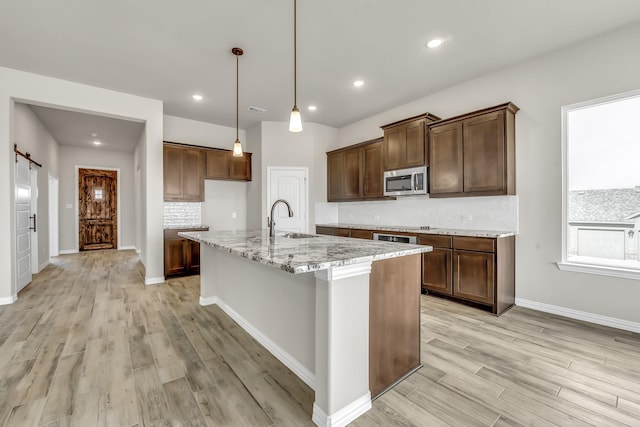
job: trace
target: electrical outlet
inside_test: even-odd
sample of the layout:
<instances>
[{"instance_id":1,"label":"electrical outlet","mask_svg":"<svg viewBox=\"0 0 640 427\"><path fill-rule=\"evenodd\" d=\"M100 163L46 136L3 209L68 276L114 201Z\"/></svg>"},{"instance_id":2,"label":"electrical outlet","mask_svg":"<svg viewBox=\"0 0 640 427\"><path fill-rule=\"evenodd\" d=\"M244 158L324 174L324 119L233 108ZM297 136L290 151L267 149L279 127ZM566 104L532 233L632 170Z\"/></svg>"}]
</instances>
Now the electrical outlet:
<instances>
[{"instance_id":1,"label":"electrical outlet","mask_svg":"<svg viewBox=\"0 0 640 427\"><path fill-rule=\"evenodd\" d=\"M470 221L472 220L472 216L470 215L461 215L461 221Z\"/></svg>"}]
</instances>

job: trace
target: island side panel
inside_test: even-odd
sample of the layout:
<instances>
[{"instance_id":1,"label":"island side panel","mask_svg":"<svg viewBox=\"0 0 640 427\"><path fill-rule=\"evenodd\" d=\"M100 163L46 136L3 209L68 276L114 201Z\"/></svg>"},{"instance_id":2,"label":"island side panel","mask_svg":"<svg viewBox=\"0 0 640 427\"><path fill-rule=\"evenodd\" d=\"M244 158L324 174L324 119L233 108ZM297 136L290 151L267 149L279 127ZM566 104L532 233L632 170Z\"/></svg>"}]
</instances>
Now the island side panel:
<instances>
[{"instance_id":1,"label":"island side panel","mask_svg":"<svg viewBox=\"0 0 640 427\"><path fill-rule=\"evenodd\" d=\"M371 269L371 261L332 268L316 272L316 381L315 398L312 420L319 426L344 426L371 408L371 395L369 389L369 273Z\"/></svg>"},{"instance_id":2,"label":"island side panel","mask_svg":"<svg viewBox=\"0 0 640 427\"><path fill-rule=\"evenodd\" d=\"M237 322L305 382L313 388L315 375L315 276L311 273L294 275L227 252L202 243L201 264L201 300L216 303Z\"/></svg>"},{"instance_id":3,"label":"island side panel","mask_svg":"<svg viewBox=\"0 0 640 427\"><path fill-rule=\"evenodd\" d=\"M381 260L373 262L370 278L370 315L369 322L370 339L369 343L370 387L372 396L376 397L397 381L413 371L420 366L420 318L421 254Z\"/></svg>"}]
</instances>

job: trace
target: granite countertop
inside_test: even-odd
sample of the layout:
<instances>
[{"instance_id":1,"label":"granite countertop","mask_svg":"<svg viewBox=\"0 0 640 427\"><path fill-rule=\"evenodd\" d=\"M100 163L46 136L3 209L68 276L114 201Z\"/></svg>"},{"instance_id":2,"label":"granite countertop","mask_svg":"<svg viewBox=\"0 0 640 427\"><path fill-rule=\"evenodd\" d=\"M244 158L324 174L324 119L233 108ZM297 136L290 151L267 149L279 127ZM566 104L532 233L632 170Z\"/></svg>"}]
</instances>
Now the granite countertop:
<instances>
[{"instance_id":1,"label":"granite countertop","mask_svg":"<svg viewBox=\"0 0 640 427\"><path fill-rule=\"evenodd\" d=\"M168 226L166 225L164 226L164 230L185 230L189 229L208 230L209 226L207 225L197 224L195 225L172 225Z\"/></svg>"},{"instance_id":2,"label":"granite countertop","mask_svg":"<svg viewBox=\"0 0 640 427\"><path fill-rule=\"evenodd\" d=\"M234 231L180 232L181 236L278 269L294 274L304 273L328 269L328 268L415 254L432 251L432 246L422 246L400 243L395 243L310 234L304 238L288 238L283 236L280 231L276 237L268 237L268 230L240 230Z\"/></svg>"},{"instance_id":3,"label":"granite countertop","mask_svg":"<svg viewBox=\"0 0 640 427\"><path fill-rule=\"evenodd\" d=\"M414 226L398 226L376 225L350 224L346 223L332 223L328 224L316 224L316 226L327 227L340 228L363 229L377 231L392 231L405 232L419 234L434 234L460 236L497 238L515 236L517 233L513 231L486 230L463 229L443 228L438 227L426 229Z\"/></svg>"}]
</instances>

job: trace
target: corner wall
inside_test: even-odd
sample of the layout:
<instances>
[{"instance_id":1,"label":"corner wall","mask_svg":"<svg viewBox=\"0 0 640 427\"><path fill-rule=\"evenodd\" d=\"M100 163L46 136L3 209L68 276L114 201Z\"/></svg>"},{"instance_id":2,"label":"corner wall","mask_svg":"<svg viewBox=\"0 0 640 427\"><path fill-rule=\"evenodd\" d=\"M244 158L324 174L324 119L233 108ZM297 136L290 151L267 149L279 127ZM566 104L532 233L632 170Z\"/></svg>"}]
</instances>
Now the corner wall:
<instances>
[{"instance_id":1,"label":"corner wall","mask_svg":"<svg viewBox=\"0 0 640 427\"><path fill-rule=\"evenodd\" d=\"M516 117L516 189L519 200L519 234L516 239L516 298L522 301L538 303L640 324L640 312L636 303L640 300L640 283L635 280L560 271L555 263L562 259L562 213L561 106L633 90L640 88L640 56L630 53L637 51L637 43L640 38L640 23L601 36L466 82L339 129L336 148L381 136L380 125L426 112L448 117L511 101L521 108Z\"/></svg>"}]
</instances>

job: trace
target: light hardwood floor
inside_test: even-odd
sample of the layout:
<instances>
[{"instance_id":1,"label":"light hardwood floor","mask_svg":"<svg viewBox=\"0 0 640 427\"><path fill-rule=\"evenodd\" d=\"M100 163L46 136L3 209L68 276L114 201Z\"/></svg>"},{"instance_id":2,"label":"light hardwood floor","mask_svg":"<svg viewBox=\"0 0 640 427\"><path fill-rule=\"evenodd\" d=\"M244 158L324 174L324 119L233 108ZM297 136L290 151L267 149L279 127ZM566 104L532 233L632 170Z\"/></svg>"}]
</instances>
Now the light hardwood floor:
<instances>
[{"instance_id":1,"label":"light hardwood floor","mask_svg":"<svg viewBox=\"0 0 640 427\"><path fill-rule=\"evenodd\" d=\"M303 426L310 425L313 392L215 306L199 307L199 277L174 279L160 285L144 286L138 257L131 251L105 251L58 257L23 290L14 305L0 307L0 426ZM549 425L640 426L640 335L598 326L516 307L499 318L485 312L437 298L422 296L422 359L424 367L374 402L373 409L354 422L352 426L490 426Z\"/></svg>"}]
</instances>

